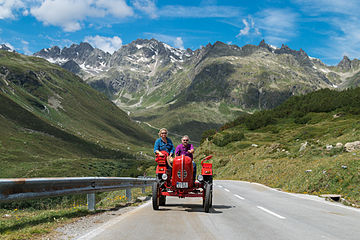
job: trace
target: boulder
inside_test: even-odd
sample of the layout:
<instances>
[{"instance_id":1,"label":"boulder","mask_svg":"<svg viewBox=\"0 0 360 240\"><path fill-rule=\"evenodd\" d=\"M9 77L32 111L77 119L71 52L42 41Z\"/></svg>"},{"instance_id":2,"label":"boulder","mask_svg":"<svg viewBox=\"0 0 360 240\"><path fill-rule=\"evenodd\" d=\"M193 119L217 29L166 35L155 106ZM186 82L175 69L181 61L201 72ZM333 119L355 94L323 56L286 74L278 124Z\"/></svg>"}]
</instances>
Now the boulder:
<instances>
[{"instance_id":1,"label":"boulder","mask_svg":"<svg viewBox=\"0 0 360 240\"><path fill-rule=\"evenodd\" d=\"M308 142L306 140L306 142L301 144L299 151L300 152L305 150L307 146Z\"/></svg>"},{"instance_id":2,"label":"boulder","mask_svg":"<svg viewBox=\"0 0 360 240\"><path fill-rule=\"evenodd\" d=\"M360 150L360 141L355 141L353 142L349 142L344 145L346 151L348 152L352 152L358 150Z\"/></svg>"},{"instance_id":3,"label":"boulder","mask_svg":"<svg viewBox=\"0 0 360 240\"><path fill-rule=\"evenodd\" d=\"M337 143L336 144L335 148L343 148L343 144L339 142Z\"/></svg>"},{"instance_id":4,"label":"boulder","mask_svg":"<svg viewBox=\"0 0 360 240\"><path fill-rule=\"evenodd\" d=\"M326 145L326 150L329 151L333 149L333 147L330 143L330 145Z\"/></svg>"}]
</instances>

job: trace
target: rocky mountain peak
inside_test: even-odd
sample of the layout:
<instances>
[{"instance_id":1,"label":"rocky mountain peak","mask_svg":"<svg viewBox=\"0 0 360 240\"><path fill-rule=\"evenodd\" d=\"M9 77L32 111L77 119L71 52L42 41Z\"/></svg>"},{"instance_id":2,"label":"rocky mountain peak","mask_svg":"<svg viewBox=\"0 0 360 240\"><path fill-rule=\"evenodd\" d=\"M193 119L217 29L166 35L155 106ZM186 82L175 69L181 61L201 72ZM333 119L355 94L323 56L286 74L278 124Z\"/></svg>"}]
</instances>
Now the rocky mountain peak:
<instances>
[{"instance_id":1,"label":"rocky mountain peak","mask_svg":"<svg viewBox=\"0 0 360 240\"><path fill-rule=\"evenodd\" d=\"M0 50L2 50L11 51L9 52L14 51L12 49L5 44L1 44L0 46Z\"/></svg>"},{"instance_id":2,"label":"rocky mountain peak","mask_svg":"<svg viewBox=\"0 0 360 240\"><path fill-rule=\"evenodd\" d=\"M258 47L267 49L268 50L271 52L275 51L274 50L274 48L273 48L268 44L266 43L264 39L259 43Z\"/></svg>"},{"instance_id":3,"label":"rocky mountain peak","mask_svg":"<svg viewBox=\"0 0 360 240\"><path fill-rule=\"evenodd\" d=\"M81 42L78 46L78 44L72 44L69 48L65 47L62 49L61 54L64 58L71 59L80 59L84 60L94 49L90 44L85 42Z\"/></svg>"},{"instance_id":4,"label":"rocky mountain peak","mask_svg":"<svg viewBox=\"0 0 360 240\"><path fill-rule=\"evenodd\" d=\"M341 60L337 66L339 68L342 70L348 71L349 70L352 68L352 63L350 59L346 56L344 56L342 60Z\"/></svg>"},{"instance_id":5,"label":"rocky mountain peak","mask_svg":"<svg viewBox=\"0 0 360 240\"><path fill-rule=\"evenodd\" d=\"M50 62L54 62L49 59L54 59L59 58L61 53L61 49L57 46L52 46L54 47L48 48L43 49L33 55L36 56L48 59Z\"/></svg>"}]
</instances>

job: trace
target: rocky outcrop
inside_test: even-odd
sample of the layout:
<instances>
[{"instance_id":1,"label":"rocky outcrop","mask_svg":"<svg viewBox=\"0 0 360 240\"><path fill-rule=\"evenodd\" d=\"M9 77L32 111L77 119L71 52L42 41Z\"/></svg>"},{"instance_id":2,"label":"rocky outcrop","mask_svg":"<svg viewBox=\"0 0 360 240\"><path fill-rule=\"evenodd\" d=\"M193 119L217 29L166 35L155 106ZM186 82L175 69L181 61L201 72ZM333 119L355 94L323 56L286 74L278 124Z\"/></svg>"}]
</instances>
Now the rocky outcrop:
<instances>
[{"instance_id":1,"label":"rocky outcrop","mask_svg":"<svg viewBox=\"0 0 360 240\"><path fill-rule=\"evenodd\" d=\"M360 150L360 141L355 141L353 142L349 142L344 145L344 147L347 152L351 152L355 151Z\"/></svg>"},{"instance_id":2,"label":"rocky outcrop","mask_svg":"<svg viewBox=\"0 0 360 240\"><path fill-rule=\"evenodd\" d=\"M341 60L337 66L340 69L344 71L349 71L352 67L352 63L350 59L346 56L344 56L342 60Z\"/></svg>"},{"instance_id":3,"label":"rocky outcrop","mask_svg":"<svg viewBox=\"0 0 360 240\"><path fill-rule=\"evenodd\" d=\"M5 44L1 44L0 46L0 50L11 51L9 52L14 51L12 49Z\"/></svg>"},{"instance_id":4,"label":"rocky outcrop","mask_svg":"<svg viewBox=\"0 0 360 240\"><path fill-rule=\"evenodd\" d=\"M73 60L70 60L61 65L61 67L62 67L67 70L76 74L80 73L81 69L79 65Z\"/></svg>"}]
</instances>

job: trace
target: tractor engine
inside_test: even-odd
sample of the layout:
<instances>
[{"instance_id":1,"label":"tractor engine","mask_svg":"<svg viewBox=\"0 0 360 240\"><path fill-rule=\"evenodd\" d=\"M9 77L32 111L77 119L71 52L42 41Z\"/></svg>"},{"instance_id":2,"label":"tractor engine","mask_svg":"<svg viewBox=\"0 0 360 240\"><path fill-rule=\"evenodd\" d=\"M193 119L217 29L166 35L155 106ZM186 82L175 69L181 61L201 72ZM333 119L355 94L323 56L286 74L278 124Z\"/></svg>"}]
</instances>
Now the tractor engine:
<instances>
[{"instance_id":1,"label":"tractor engine","mask_svg":"<svg viewBox=\"0 0 360 240\"><path fill-rule=\"evenodd\" d=\"M173 162L172 177L172 186L176 186L176 188L192 188L194 180L193 179L193 166L191 158L187 156L183 155L182 156L178 156L174 158Z\"/></svg>"}]
</instances>

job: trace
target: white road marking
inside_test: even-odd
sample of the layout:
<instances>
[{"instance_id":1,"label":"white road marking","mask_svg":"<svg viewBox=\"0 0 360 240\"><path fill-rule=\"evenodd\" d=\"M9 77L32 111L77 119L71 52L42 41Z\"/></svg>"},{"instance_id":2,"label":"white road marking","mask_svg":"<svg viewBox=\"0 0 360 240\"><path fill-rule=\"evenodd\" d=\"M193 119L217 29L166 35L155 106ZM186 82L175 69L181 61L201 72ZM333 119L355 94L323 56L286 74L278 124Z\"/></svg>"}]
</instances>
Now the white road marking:
<instances>
[{"instance_id":1,"label":"white road marking","mask_svg":"<svg viewBox=\"0 0 360 240\"><path fill-rule=\"evenodd\" d=\"M360 209L359 209L352 207L339 204L341 203L336 203L327 201L323 198L317 197L319 196L305 194L293 193L282 191L278 189L275 189L259 183L249 182L245 181L233 180L226 180L229 182L241 182L248 183L256 185L262 186L276 192L289 195L293 197L309 200L318 202L329 205L347 209L350 210L358 212L360 212Z\"/></svg>"},{"instance_id":2,"label":"white road marking","mask_svg":"<svg viewBox=\"0 0 360 240\"><path fill-rule=\"evenodd\" d=\"M229 192L231 191L225 188L224 189L225 191Z\"/></svg>"},{"instance_id":3,"label":"white road marking","mask_svg":"<svg viewBox=\"0 0 360 240\"><path fill-rule=\"evenodd\" d=\"M234 196L242 200L244 200L246 199L236 194L234 194Z\"/></svg>"},{"instance_id":4,"label":"white road marking","mask_svg":"<svg viewBox=\"0 0 360 240\"><path fill-rule=\"evenodd\" d=\"M218 187L223 188L223 186L222 185L218 185Z\"/></svg>"},{"instance_id":5,"label":"white road marking","mask_svg":"<svg viewBox=\"0 0 360 240\"><path fill-rule=\"evenodd\" d=\"M281 219L286 219L286 218L271 211L267 209L260 206L258 206L256 207L268 213Z\"/></svg>"}]
</instances>

